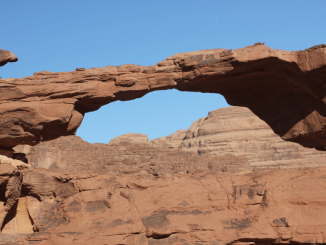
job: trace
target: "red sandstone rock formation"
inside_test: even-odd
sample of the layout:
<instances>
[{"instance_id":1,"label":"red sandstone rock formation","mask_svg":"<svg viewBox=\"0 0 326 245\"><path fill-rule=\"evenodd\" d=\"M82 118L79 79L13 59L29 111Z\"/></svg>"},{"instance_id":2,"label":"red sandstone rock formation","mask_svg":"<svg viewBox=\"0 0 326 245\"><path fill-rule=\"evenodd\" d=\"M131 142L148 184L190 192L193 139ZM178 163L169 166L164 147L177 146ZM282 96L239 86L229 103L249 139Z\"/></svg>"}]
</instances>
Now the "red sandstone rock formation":
<instances>
[{"instance_id":1,"label":"red sandstone rock formation","mask_svg":"<svg viewBox=\"0 0 326 245\"><path fill-rule=\"evenodd\" d=\"M9 62L14 62L18 61L18 60L17 56L12 53L12 52L0 49L0 66L3 66Z\"/></svg>"},{"instance_id":2,"label":"red sandstone rock formation","mask_svg":"<svg viewBox=\"0 0 326 245\"><path fill-rule=\"evenodd\" d=\"M143 67L131 65L84 70L79 68L75 72L61 73L42 72L26 78L1 80L0 123L0 147L9 148L22 143L33 144L58 138L52 141L41 143L29 149L22 147L32 167L22 162L26 160L23 155L14 155L15 160L4 156L0 156L0 244L60 244L197 245L295 243L326 243L326 222L325 167L286 170L242 171L248 164L245 157L228 155L222 156L199 156L195 153L174 149L154 147L148 144L143 145L144 137L137 137L138 144L125 143L125 137L120 137L118 144L89 144L74 136L57 138L62 135L74 134L82 120L84 114L112 101L134 99L156 89L176 88L182 91L194 91L222 93L230 104L247 106L270 125L274 130L285 139L299 142L304 145L321 149L325 147L324 134L325 117L324 90L326 67L326 46L322 45L298 52L272 50L260 44L237 50L209 50L175 55L151 67ZM0 66L15 59L12 54L0 51ZM176 138L184 132L180 131Z\"/></svg>"},{"instance_id":3,"label":"red sandstone rock formation","mask_svg":"<svg viewBox=\"0 0 326 245\"><path fill-rule=\"evenodd\" d=\"M244 156L248 159L251 168L280 168L284 169L302 167L308 167L325 166L326 160L326 156L325 152L307 148L295 143L283 140L277 135L273 131L265 122L261 120L247 108L234 106L219 109L209 112L208 116L198 119L192 124L188 130L179 130L175 133L166 137L158 138L150 141L151 144L162 147L167 147L194 152L200 155L224 155L228 153L238 156Z\"/></svg>"},{"instance_id":4,"label":"red sandstone rock formation","mask_svg":"<svg viewBox=\"0 0 326 245\"><path fill-rule=\"evenodd\" d=\"M111 66L93 69L78 69L72 72L64 72L53 73L48 71L38 72L32 76L19 79L9 79L1 80L0 105L1 118L0 125L0 148L10 148L20 144L29 144L34 145L42 141L51 140L63 135L70 135L75 133L81 122L85 113L96 110L104 105L117 100L131 100L142 96L151 91L175 88L181 91L196 91L222 94L229 104L248 107L263 120L267 122L275 132L285 140L297 142L307 147L314 147L321 150L325 150L326 144L326 109L325 102L326 54L326 45L320 45L302 51L292 52L277 50L273 50L259 43L252 46L235 50L216 49L199 51L174 55L155 65L146 67L130 65L115 67Z\"/></svg>"},{"instance_id":5,"label":"red sandstone rock formation","mask_svg":"<svg viewBox=\"0 0 326 245\"><path fill-rule=\"evenodd\" d=\"M326 167L320 168L233 173L211 173L191 174L181 173L159 178L143 173L124 175L97 174L84 172L74 173L63 173L31 168L18 170L6 165L0 165L0 186L1 190L0 203L9 203L11 197L18 200L5 218L0 237L0 243L9 245L48 244L85 244L171 245L187 245L204 244L208 245L225 244L326 243L325 226L326 205L325 186ZM17 176L23 176L20 180L16 181Z\"/></svg>"},{"instance_id":6,"label":"red sandstone rock formation","mask_svg":"<svg viewBox=\"0 0 326 245\"><path fill-rule=\"evenodd\" d=\"M36 168L42 168L67 173L79 171L86 171L90 173L103 174L127 174L144 173L159 177L164 176L169 176L176 173L186 173L215 172L220 171L233 173L249 169L249 163L247 158L243 156L235 156L232 154L223 154L219 156L201 156L192 152L187 152L182 150L157 147L139 143L139 136L134 143L121 142L106 144L91 144L83 140L77 136L64 136L51 141L41 143L35 146L18 146L14 148L16 152L13 158L18 158L16 154L23 153L26 157L29 164ZM26 160L22 158L18 160Z\"/></svg>"},{"instance_id":7,"label":"red sandstone rock formation","mask_svg":"<svg viewBox=\"0 0 326 245\"><path fill-rule=\"evenodd\" d=\"M122 142L130 143L135 144L147 144L148 142L148 136L144 134L132 133L126 133L128 134L121 135L113 139L109 142L110 145L114 144L118 144Z\"/></svg>"}]
</instances>

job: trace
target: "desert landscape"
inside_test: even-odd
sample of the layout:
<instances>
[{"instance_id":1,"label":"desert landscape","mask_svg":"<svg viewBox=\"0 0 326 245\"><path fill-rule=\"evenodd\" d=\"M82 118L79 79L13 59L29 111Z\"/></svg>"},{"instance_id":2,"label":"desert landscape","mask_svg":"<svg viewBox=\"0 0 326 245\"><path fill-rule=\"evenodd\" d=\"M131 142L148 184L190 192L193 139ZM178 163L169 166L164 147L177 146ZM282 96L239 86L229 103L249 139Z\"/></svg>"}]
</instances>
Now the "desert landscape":
<instances>
[{"instance_id":1,"label":"desert landscape","mask_svg":"<svg viewBox=\"0 0 326 245\"><path fill-rule=\"evenodd\" d=\"M326 45L320 45L296 52L273 50L261 43L235 50L215 49L176 54L153 66L141 66L127 65L88 69L78 68L74 71L53 73L48 71L36 72L32 77L0 79L1 90L0 151L0 244L107 244L164 245L277 244L313 244L326 242L326 195L324 190L326 174L326 138L325 134L326 116L325 94L326 64ZM119 136L106 144L100 143L90 144L74 134L83 121L84 115L116 100L132 100L152 91L172 88L185 91L221 93L231 106L209 112L208 116L195 121L188 130L181 129L169 136L148 140L147 135L131 133ZM12 52L0 50L0 66L19 60Z\"/></svg>"}]
</instances>

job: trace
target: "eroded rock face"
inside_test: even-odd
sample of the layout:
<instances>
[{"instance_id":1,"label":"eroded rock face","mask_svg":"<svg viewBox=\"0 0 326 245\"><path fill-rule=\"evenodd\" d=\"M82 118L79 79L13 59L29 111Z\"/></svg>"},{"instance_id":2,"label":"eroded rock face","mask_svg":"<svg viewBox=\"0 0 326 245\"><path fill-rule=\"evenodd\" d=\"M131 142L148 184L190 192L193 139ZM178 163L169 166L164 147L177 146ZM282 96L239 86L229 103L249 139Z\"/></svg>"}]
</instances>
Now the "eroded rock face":
<instances>
[{"instance_id":1,"label":"eroded rock face","mask_svg":"<svg viewBox=\"0 0 326 245\"><path fill-rule=\"evenodd\" d=\"M84 172L74 173L63 173L31 168L18 171L0 164L0 186L7 194L1 196L1 206L12 197L18 200L11 210L11 216L6 216L0 237L1 244L90 244L124 244L143 245L166 244L177 245L246 243L255 244L286 243L325 243L325 225L326 205L325 184L326 168L317 168L233 173L211 172L190 174L178 173L171 176L159 177L139 173L126 175L97 174ZM17 176L22 176L17 182ZM13 190L13 195L8 194Z\"/></svg>"},{"instance_id":2,"label":"eroded rock face","mask_svg":"<svg viewBox=\"0 0 326 245\"><path fill-rule=\"evenodd\" d=\"M9 62L14 62L18 61L18 60L17 56L12 53L12 52L0 49L0 66L4 66L5 65Z\"/></svg>"},{"instance_id":3,"label":"eroded rock face","mask_svg":"<svg viewBox=\"0 0 326 245\"><path fill-rule=\"evenodd\" d=\"M232 154L225 154L218 156L201 156L192 152L187 152L182 150L159 147L155 147L148 144L121 142L109 144L91 144L83 140L77 136L64 136L48 142L43 142L35 146L18 146L14 148L16 153L24 153L30 165L36 168L43 168L66 173L80 171L86 171L90 173L103 174L133 174L138 173L149 174L155 176L170 176L176 173L184 173L213 172L221 171L228 172L237 172L249 169L249 163L247 158L243 156L236 156ZM125 135L124 139L127 139Z\"/></svg>"},{"instance_id":4,"label":"eroded rock face","mask_svg":"<svg viewBox=\"0 0 326 245\"><path fill-rule=\"evenodd\" d=\"M110 145L122 143L122 142L136 144L147 144L148 142L148 136L144 134L130 133L126 133L128 134L121 135L113 139L109 142Z\"/></svg>"},{"instance_id":5,"label":"eroded rock face","mask_svg":"<svg viewBox=\"0 0 326 245\"><path fill-rule=\"evenodd\" d=\"M179 130L175 133L171 135L150 141L150 143L157 146L175 148L198 153L200 155L223 155L228 153L237 156L245 156L250 163L250 168L265 168L274 167L286 169L289 168L306 167L325 166L326 156L324 152L313 149L306 148L298 144L282 140L265 122L260 119L247 108L234 106L219 109L209 112L208 116L195 121L188 130Z\"/></svg>"},{"instance_id":6,"label":"eroded rock face","mask_svg":"<svg viewBox=\"0 0 326 245\"><path fill-rule=\"evenodd\" d=\"M74 134L79 126L85 113L96 110L104 105L117 100L130 100L141 97L150 91L176 88L181 91L196 91L222 94L230 105L246 106L263 120L267 122L273 130L285 140L297 142L307 147L314 147L325 151L326 144L325 136L326 114L325 98L326 58L326 45L320 45L302 51L292 52L271 49L263 44L259 43L242 49L232 50L219 49L205 50L174 55L155 65L146 67L130 65L115 67L111 66L93 69L78 69L72 72L64 72L53 73L48 71L38 72L32 76L19 79L10 79L0 80L1 89L0 96L0 111L2 120L0 122L0 147L9 148L21 144L36 144L41 141L51 140L62 136Z\"/></svg>"}]
</instances>

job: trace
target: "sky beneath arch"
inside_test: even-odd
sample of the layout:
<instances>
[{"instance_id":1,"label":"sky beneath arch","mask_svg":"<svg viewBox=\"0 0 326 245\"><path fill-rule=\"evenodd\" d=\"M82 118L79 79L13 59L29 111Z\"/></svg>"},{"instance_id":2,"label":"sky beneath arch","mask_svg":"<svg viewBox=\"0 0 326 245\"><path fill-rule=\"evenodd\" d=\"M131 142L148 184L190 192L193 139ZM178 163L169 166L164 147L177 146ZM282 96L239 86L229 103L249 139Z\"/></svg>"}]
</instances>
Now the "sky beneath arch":
<instances>
[{"instance_id":1,"label":"sky beneath arch","mask_svg":"<svg viewBox=\"0 0 326 245\"><path fill-rule=\"evenodd\" d=\"M325 18L326 0L279 0L267 1L239 0L235 1L201 0L167 0L163 1L121 0L117 1L103 0L86 1L82 0L31 1L19 0L1 0L0 49L10 50L19 57L19 61L0 68L0 78L18 78L28 76L43 70L55 72L62 71L70 71L80 67L88 68L122 64L153 65L171 55L176 53L215 48L237 49L259 42L263 42L272 48L292 51L305 49L315 45L326 43ZM147 134L150 139L168 135L180 129L187 129L193 121L207 115L208 111L227 106L223 97L215 94L189 93L171 90L153 92L137 100L124 102L118 101L102 107L99 111L86 114L82 125L76 133L86 141L107 143L116 136L130 132Z\"/></svg>"}]
</instances>

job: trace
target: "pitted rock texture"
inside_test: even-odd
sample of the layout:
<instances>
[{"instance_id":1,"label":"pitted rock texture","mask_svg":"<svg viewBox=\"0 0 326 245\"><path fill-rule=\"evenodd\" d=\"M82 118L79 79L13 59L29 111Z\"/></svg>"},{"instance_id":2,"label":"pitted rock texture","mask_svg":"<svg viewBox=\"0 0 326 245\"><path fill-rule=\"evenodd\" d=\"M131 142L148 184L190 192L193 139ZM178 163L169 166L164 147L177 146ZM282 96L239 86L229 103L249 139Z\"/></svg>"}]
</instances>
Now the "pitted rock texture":
<instances>
[{"instance_id":1,"label":"pitted rock texture","mask_svg":"<svg viewBox=\"0 0 326 245\"><path fill-rule=\"evenodd\" d=\"M117 144L91 144L83 140L77 136L63 136L55 140L41 143L35 146L22 145L14 148L16 153L14 155L21 153L25 154L28 164L36 168L43 168L66 173L80 171L86 171L90 173L103 174L133 174L138 173L149 174L155 176L169 176L176 173L217 172L217 171L230 172L237 172L249 169L249 163L247 158L243 156L235 156L232 154L226 154L218 156L200 156L196 153L173 149L152 146L147 144L124 142Z\"/></svg>"},{"instance_id":2,"label":"pitted rock texture","mask_svg":"<svg viewBox=\"0 0 326 245\"><path fill-rule=\"evenodd\" d=\"M2 192L6 191L6 195L1 196L0 207L8 202L9 198L14 197L16 201L5 217L0 238L1 244L25 245L30 244L102 244L119 245L123 244L134 245L182 245L251 244L264 244L325 243L326 211L325 179L326 167L289 170L267 170L252 172L247 171L238 173L211 172L190 174L181 173L159 178L149 175L138 174L120 175L95 174L83 172L75 173L63 173L42 169L29 168L18 171L5 165L0 165L0 185ZM14 180L18 175L22 176L19 181ZM13 195L7 195L12 190L16 190Z\"/></svg>"},{"instance_id":3,"label":"pitted rock texture","mask_svg":"<svg viewBox=\"0 0 326 245\"><path fill-rule=\"evenodd\" d=\"M5 65L9 62L14 62L18 61L18 60L17 56L12 53L12 52L0 49L0 66L4 66Z\"/></svg>"},{"instance_id":4,"label":"pitted rock texture","mask_svg":"<svg viewBox=\"0 0 326 245\"><path fill-rule=\"evenodd\" d=\"M208 116L195 121L188 130L179 130L175 133L166 137L158 138L150 141L150 143L157 146L174 148L194 152L200 155L217 155L231 154L237 156L244 156L248 159L251 168L266 168L275 167L283 169L301 167L306 167L325 166L326 160L326 154L322 151L306 148L298 144L282 140L265 122L260 119L247 108L234 106L219 109L209 112Z\"/></svg>"},{"instance_id":5,"label":"pitted rock texture","mask_svg":"<svg viewBox=\"0 0 326 245\"><path fill-rule=\"evenodd\" d=\"M0 80L1 91L0 96L0 148L10 148L20 144L27 144L34 145L41 141L48 141L62 136L74 134L82 121L84 114L98 109L103 105L119 100L123 101L138 98L154 90L175 89L182 91L196 91L222 94L230 105L246 106L269 125L279 135L285 140L297 142L307 147L314 147L324 151L326 146L326 133L325 129L326 121L325 91L326 65L326 45L320 45L301 51L291 52L271 49L261 43L235 50L218 49L198 51L173 55L154 66L146 66L124 65L119 67L109 66L103 68L89 69L78 69L72 72L63 72L53 73L49 71L36 72L33 76L17 79L10 79Z\"/></svg>"}]
</instances>

